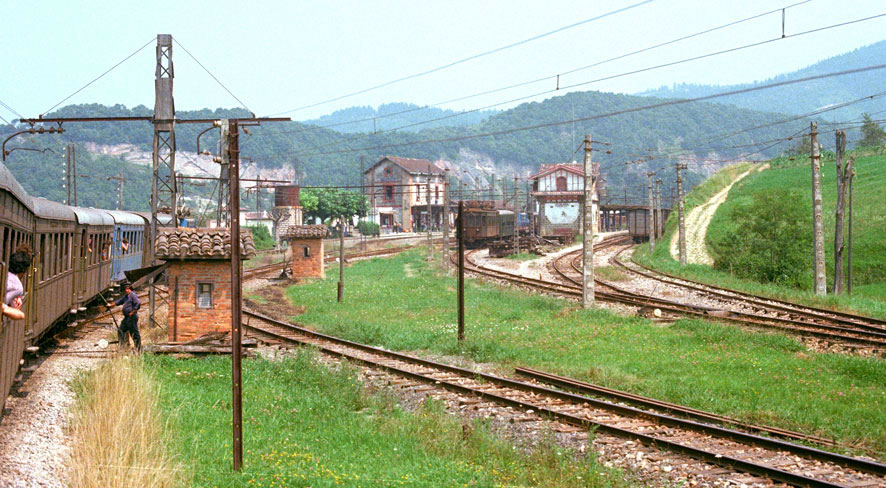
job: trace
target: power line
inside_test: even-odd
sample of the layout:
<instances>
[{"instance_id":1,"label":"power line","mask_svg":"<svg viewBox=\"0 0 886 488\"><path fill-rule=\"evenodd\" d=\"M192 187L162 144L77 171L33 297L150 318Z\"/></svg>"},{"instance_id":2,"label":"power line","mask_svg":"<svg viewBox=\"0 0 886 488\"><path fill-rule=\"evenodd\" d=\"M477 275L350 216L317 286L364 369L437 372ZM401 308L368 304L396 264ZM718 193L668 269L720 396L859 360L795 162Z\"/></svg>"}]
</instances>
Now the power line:
<instances>
[{"instance_id":1,"label":"power line","mask_svg":"<svg viewBox=\"0 0 886 488\"><path fill-rule=\"evenodd\" d=\"M154 41L156 39L152 38L150 40L133 52L92 80L45 111L39 116L41 117L48 113L60 105L86 88L106 75L129 59L134 56Z\"/></svg>"},{"instance_id":2,"label":"power line","mask_svg":"<svg viewBox=\"0 0 886 488\"><path fill-rule=\"evenodd\" d=\"M23 116L10 106L4 102L5 101L0 100L0 105L1 105L14 114L20 118L18 119L24 118Z\"/></svg>"},{"instance_id":3,"label":"power line","mask_svg":"<svg viewBox=\"0 0 886 488\"><path fill-rule=\"evenodd\" d=\"M648 67L595 79L559 88L567 89L640 73L706 58L729 53L778 41L831 29L886 16L886 12L877 15L836 24L789 35L714 52ZM489 109L501 105L522 101L558 91L554 89L536 93L497 103L452 114L381 131L376 133L386 133L460 116L466 114ZM345 142L366 138L374 134L363 134L345 139ZM319 149L338 143L334 142L313 147L308 149ZM700 99L689 99L692 101ZM585 119L574 119L580 121ZM303 155L306 153L298 153Z\"/></svg>"},{"instance_id":4,"label":"power line","mask_svg":"<svg viewBox=\"0 0 886 488\"><path fill-rule=\"evenodd\" d=\"M243 102L233 93L211 72L195 57L175 38L172 39L177 45L183 49L188 56L192 59L211 77L215 80L217 84L230 94L234 99L240 103L242 107L248 111L254 118L255 116L254 112L247 107L244 102Z\"/></svg>"},{"instance_id":5,"label":"power line","mask_svg":"<svg viewBox=\"0 0 886 488\"><path fill-rule=\"evenodd\" d=\"M685 36L667 41L603 60L598 62L561 73L486 91L417 107L378 116L350 121L318 126L311 125L292 131L280 131L279 134L292 134L324 128L329 128L353 124L400 115L469 99L537 83L543 81L557 79L561 76L573 73L625 58L706 34L752 20L793 7L807 3L812 0L804 0L804 1L796 3L717 26Z\"/></svg>"},{"instance_id":6,"label":"power line","mask_svg":"<svg viewBox=\"0 0 886 488\"><path fill-rule=\"evenodd\" d=\"M584 117L519 127L497 131L450 137L422 140L405 143L389 144L382 146L370 146L353 149L330 151L323 153L316 153L308 155L325 155L359 151L370 151L385 147L402 147L420 144L450 142L502 135L536 129L563 125L575 122L581 122L595 120L653 109L686 104L746 93L822 79L882 69L886 68L886 64L876 65L828 73L745 88L687 99L669 100L663 102Z\"/></svg>"},{"instance_id":7,"label":"power line","mask_svg":"<svg viewBox=\"0 0 886 488\"><path fill-rule=\"evenodd\" d=\"M308 105L270 115L275 116L315 107L321 105L385 87L404 81L427 75L433 73L476 59L515 47L579 26L650 3L655 0L645 0L638 3L619 9L615 10L565 26L558 28L554 30L503 46L487 51L466 57L425 71L406 76L364 89Z\"/></svg>"}]
</instances>

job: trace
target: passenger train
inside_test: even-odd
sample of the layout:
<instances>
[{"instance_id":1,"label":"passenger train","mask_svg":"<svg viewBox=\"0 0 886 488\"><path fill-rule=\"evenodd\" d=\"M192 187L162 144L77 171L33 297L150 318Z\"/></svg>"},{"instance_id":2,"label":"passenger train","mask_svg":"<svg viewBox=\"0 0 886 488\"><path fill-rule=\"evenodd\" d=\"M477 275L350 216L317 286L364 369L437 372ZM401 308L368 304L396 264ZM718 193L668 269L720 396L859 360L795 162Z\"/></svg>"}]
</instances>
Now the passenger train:
<instances>
[{"instance_id":1,"label":"passenger train","mask_svg":"<svg viewBox=\"0 0 886 488\"><path fill-rule=\"evenodd\" d=\"M66 206L49 200L29 196L4 165L0 164L0 237L3 243L0 258L0 284L5 295L9 257L20 244L27 243L34 251L32 265L22 282L26 293L22 309L25 313L25 320L13 320L3 317L0 327L0 408L2 409L17 372L24 348L34 344L59 322L83 310L93 300L106 297L105 292L124 279L124 271L145 267L150 256L146 231L150 224L150 214Z\"/></svg>"}]
</instances>

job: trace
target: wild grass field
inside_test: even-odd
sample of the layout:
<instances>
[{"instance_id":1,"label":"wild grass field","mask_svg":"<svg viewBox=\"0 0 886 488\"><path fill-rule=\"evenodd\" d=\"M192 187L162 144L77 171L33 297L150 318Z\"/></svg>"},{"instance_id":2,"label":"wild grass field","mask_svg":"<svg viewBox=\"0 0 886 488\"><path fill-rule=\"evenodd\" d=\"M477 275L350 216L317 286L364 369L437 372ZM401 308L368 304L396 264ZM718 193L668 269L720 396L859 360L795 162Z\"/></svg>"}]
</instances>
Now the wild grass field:
<instances>
[{"instance_id":1,"label":"wild grass field","mask_svg":"<svg viewBox=\"0 0 886 488\"><path fill-rule=\"evenodd\" d=\"M666 272L717 285L817 306L854 312L886 319L886 202L886 185L878 183L886 170L886 156L859 156L855 164L857 175L854 194L853 294L814 296L810 287L800 288L764 283L735 276L727 272L700 265L679 266L668 250L677 225L677 213L671 212L661 244L650 256L647 245L641 245L635 253L637 261ZM809 210L809 223L811 227L811 180L809 164L795 161L776 160L770 169L750 174L733 187L726 202L718 208L708 230L708 240L716 239L734 228L728 217L733 208L749 200L754 193L779 188L793 188L801 191ZM833 279L833 260L834 212L836 199L835 164L833 160L822 161L823 213L826 265L829 287ZM691 208L704 202L737 173L735 166L722 170L688 194L686 198L686 213ZM811 282L811 242L809 264L806 281Z\"/></svg>"},{"instance_id":2,"label":"wild grass field","mask_svg":"<svg viewBox=\"0 0 886 488\"><path fill-rule=\"evenodd\" d=\"M286 356L243 361L243 471L232 472L231 383L231 360L221 357L190 359L145 355L140 383L149 382L157 392L152 413L167 423L168 443L163 445L167 465L152 465L152 470L174 475L164 486L201 487L323 487L509 486L620 487L632 486L621 473L598 465L592 455L579 455L555 445L551 439L541 439L535 447L504 441L494 434L488 423L463 421L446 413L439 402L427 401L415 411L406 411L385 391L368 392L357 379L357 369L349 366L331 367L320 362L313 351L305 350ZM149 484L128 484L124 475L115 486L154 486ZM123 394L128 385L116 385ZM100 443L103 435L91 440Z\"/></svg>"},{"instance_id":3,"label":"wild grass field","mask_svg":"<svg viewBox=\"0 0 886 488\"><path fill-rule=\"evenodd\" d=\"M345 270L345 302L336 303L336 279L288 287L287 294L292 303L306 310L295 319L325 332L366 343L445 358L461 356L507 371L514 366L531 366L601 384L754 421L832 437L882 458L886 455L886 361L810 352L796 339L779 334L744 331L736 326L683 319L671 325L658 324L642 318L621 316L599 309L584 311L573 302L468 280L466 295L466 341L462 347L456 342L456 282L425 260L422 251L412 251L395 257L358 262Z\"/></svg>"}]
</instances>

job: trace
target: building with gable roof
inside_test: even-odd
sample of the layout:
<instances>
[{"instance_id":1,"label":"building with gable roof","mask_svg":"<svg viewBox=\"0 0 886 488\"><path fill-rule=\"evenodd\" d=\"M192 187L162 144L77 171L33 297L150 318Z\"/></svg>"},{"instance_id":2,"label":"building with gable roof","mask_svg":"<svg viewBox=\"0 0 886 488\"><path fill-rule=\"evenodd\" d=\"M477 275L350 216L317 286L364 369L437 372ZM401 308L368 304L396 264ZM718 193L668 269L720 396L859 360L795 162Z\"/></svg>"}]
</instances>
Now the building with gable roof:
<instances>
[{"instance_id":1,"label":"building with gable roof","mask_svg":"<svg viewBox=\"0 0 886 488\"><path fill-rule=\"evenodd\" d=\"M426 230L428 225L435 229L441 228L444 203L445 179L445 170L438 165L426 159L419 159L385 156L380 159L365 171L365 190L370 205L369 220L379 224L383 232L387 233L401 231L419 231ZM429 185L431 210L428 216L428 193Z\"/></svg>"},{"instance_id":2,"label":"building with gable roof","mask_svg":"<svg viewBox=\"0 0 886 488\"><path fill-rule=\"evenodd\" d=\"M535 213L537 217L537 234L546 238L555 238L559 240L570 240L582 230L582 211L584 203L584 173L583 164L571 163L558 163L554 164L542 164L539 171L530 177L531 187L531 194L535 202ZM597 215L599 211L599 196L602 186L599 164L593 163L593 169L595 180L595 187L592 194L593 214ZM594 227L599 219L595 218Z\"/></svg>"}]
</instances>

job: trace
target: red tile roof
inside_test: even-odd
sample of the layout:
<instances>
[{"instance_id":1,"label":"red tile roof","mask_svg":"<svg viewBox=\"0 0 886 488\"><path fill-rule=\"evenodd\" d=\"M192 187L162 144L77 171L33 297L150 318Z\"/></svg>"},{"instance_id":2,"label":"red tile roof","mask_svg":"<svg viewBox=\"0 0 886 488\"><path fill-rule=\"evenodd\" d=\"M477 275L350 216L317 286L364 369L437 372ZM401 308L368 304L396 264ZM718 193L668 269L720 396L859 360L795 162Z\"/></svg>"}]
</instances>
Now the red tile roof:
<instances>
[{"instance_id":1,"label":"red tile roof","mask_svg":"<svg viewBox=\"0 0 886 488\"><path fill-rule=\"evenodd\" d=\"M159 231L155 244L155 254L157 258L166 260L183 259L231 259L231 249L230 228L215 228L211 229L199 228L179 228ZM241 257L252 257L255 253L255 247L251 231L241 231L240 245Z\"/></svg>"},{"instance_id":2,"label":"red tile roof","mask_svg":"<svg viewBox=\"0 0 886 488\"><path fill-rule=\"evenodd\" d=\"M296 226L290 226L280 231L280 237L283 239L295 239L316 238L321 239L327 237L327 227L324 225L298 225Z\"/></svg>"},{"instance_id":3,"label":"red tile roof","mask_svg":"<svg viewBox=\"0 0 886 488\"><path fill-rule=\"evenodd\" d=\"M443 175L445 170L441 168L427 159L422 159L406 158L391 156L387 156L382 158L375 164L367 170L367 172L371 170L379 164L386 160L388 160L396 164L411 174L427 174L430 166L431 173L437 175Z\"/></svg>"}]
</instances>

